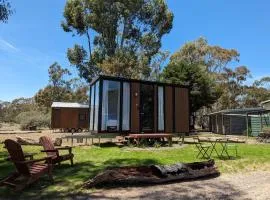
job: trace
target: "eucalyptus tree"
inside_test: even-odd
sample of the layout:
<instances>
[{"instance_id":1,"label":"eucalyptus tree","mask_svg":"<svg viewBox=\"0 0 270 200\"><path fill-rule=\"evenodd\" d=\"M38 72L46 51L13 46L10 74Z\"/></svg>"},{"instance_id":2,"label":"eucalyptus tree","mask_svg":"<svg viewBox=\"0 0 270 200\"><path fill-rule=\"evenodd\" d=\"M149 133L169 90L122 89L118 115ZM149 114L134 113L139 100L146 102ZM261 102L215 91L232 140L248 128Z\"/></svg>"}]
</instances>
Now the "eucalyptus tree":
<instances>
[{"instance_id":1,"label":"eucalyptus tree","mask_svg":"<svg viewBox=\"0 0 270 200\"><path fill-rule=\"evenodd\" d=\"M13 12L11 8L11 3L10 5L9 1L5 0L0 0L0 22L7 23L9 17Z\"/></svg>"},{"instance_id":2,"label":"eucalyptus tree","mask_svg":"<svg viewBox=\"0 0 270 200\"><path fill-rule=\"evenodd\" d=\"M188 64L201 64L205 65L208 72L213 73L217 73L222 72L224 68L228 67L229 63L234 61L239 62L239 57L240 55L238 51L234 49L228 49L215 45L210 45L206 39L202 37L199 38L193 41L185 43L180 49L171 56L171 62L180 62L182 61Z\"/></svg>"},{"instance_id":3,"label":"eucalyptus tree","mask_svg":"<svg viewBox=\"0 0 270 200\"><path fill-rule=\"evenodd\" d=\"M159 52L161 45L161 39L163 35L169 33L172 27L173 15L169 10L164 0L68 0L65 6L64 13L64 19L62 23L63 30L67 32L72 32L73 35L83 36L86 38L87 48L80 44L75 44L73 48L69 48L67 54L70 63L78 68L80 76L84 78L88 81L91 81L92 77L101 73L129 77L148 77L151 71L150 66L152 57Z\"/></svg>"}]
</instances>

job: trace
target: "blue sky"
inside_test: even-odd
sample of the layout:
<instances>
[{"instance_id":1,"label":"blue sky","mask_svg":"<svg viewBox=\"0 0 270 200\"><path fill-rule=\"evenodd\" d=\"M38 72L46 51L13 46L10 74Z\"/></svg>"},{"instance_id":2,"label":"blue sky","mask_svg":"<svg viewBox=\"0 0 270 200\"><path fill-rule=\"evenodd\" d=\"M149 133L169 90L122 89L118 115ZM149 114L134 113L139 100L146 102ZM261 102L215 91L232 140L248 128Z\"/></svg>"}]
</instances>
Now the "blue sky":
<instances>
[{"instance_id":1,"label":"blue sky","mask_svg":"<svg viewBox=\"0 0 270 200\"><path fill-rule=\"evenodd\" d=\"M14 15L10 17L8 24L0 24L0 100L11 100L18 97L31 97L41 88L45 86L48 82L48 76L47 72L49 65L56 61L76 74L76 69L70 66L66 57L67 48L72 47L75 43L84 44L84 38L74 37L62 30L60 23L63 18L62 16L65 0L48 0L44 1L30 0L25 1L17 0L11 1L12 6L16 11ZM236 48L240 53L240 61L239 65L245 65L249 67L254 77L247 82L251 83L254 80L270 74L270 14L269 10L270 6L270 1L266 0L260 0L256 1L252 0L222 0L218 1L212 0L206 0L202 1L194 0L185 1L181 0L168 0L168 4L175 17L172 31L162 39L162 49L170 51L172 53L180 48L185 42L194 40L201 36L206 37L210 44L217 45L227 48Z\"/></svg>"}]
</instances>

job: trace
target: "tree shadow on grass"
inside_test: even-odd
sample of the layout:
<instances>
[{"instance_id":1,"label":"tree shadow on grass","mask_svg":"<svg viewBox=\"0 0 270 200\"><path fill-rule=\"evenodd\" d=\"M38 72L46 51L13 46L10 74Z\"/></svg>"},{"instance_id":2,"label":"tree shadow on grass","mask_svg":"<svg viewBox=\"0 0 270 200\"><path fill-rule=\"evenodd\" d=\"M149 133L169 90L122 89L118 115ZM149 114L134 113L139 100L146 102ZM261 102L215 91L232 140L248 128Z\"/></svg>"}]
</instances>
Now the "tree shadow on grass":
<instances>
[{"instance_id":1,"label":"tree shadow on grass","mask_svg":"<svg viewBox=\"0 0 270 200\"><path fill-rule=\"evenodd\" d=\"M47 199L51 198L56 199L70 198L79 196L84 197L82 196L88 195L81 188L83 183L88 180L92 178L100 172L107 168L127 165L131 166L144 165L154 164L158 164L157 160L149 159L111 159L97 165L91 161L79 162L74 164L74 166L70 166L68 162L55 167L53 171L54 183L52 184L49 180L47 176L43 176L39 181L31 185L22 192L20 193L16 193L9 188L0 188L0 194L2 198L15 199Z\"/></svg>"},{"instance_id":2,"label":"tree shadow on grass","mask_svg":"<svg viewBox=\"0 0 270 200\"><path fill-rule=\"evenodd\" d=\"M14 167L12 163L7 161L6 159L8 158L8 153L3 151L4 152L0 152L0 180L7 176L7 174L8 174L14 171Z\"/></svg>"},{"instance_id":3,"label":"tree shadow on grass","mask_svg":"<svg viewBox=\"0 0 270 200\"><path fill-rule=\"evenodd\" d=\"M101 169L93 164L91 161L76 163L72 167L68 163L64 163L59 166L55 166L53 171L54 183L51 183L46 175L41 177L39 181L31 185L23 191L19 193L14 192L11 188L0 188L0 193L1 197L11 199L35 199L62 198L71 192L80 188L81 187L78 183L82 182L93 176L98 173Z\"/></svg>"},{"instance_id":4,"label":"tree shadow on grass","mask_svg":"<svg viewBox=\"0 0 270 200\"><path fill-rule=\"evenodd\" d=\"M122 166L142 166L149 165L160 164L158 160L152 159L144 159L131 158L127 159L110 159L102 163L106 168L110 168Z\"/></svg>"},{"instance_id":5,"label":"tree shadow on grass","mask_svg":"<svg viewBox=\"0 0 270 200\"><path fill-rule=\"evenodd\" d=\"M104 148L108 148L115 147L121 148L125 146L124 145L120 145L115 143L116 142L106 142L104 143L99 143L101 144L95 143L94 142L93 146Z\"/></svg>"}]
</instances>

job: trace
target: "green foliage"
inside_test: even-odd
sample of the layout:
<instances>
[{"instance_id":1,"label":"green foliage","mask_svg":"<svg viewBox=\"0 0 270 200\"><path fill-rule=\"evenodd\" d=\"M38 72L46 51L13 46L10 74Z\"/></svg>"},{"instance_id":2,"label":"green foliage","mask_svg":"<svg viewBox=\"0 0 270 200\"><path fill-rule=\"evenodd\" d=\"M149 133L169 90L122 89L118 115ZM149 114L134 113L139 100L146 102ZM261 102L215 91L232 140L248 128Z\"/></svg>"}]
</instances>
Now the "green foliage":
<instances>
[{"instance_id":1,"label":"green foliage","mask_svg":"<svg viewBox=\"0 0 270 200\"><path fill-rule=\"evenodd\" d=\"M220 104L220 109L226 109L230 108L230 109L242 107L246 106L242 104L241 97L242 99L245 92L244 89L244 81L250 76L250 72L246 66L240 66L235 68L235 70L233 70L229 68L225 68L223 73L218 74L219 85L220 89L222 89L223 93L218 103Z\"/></svg>"},{"instance_id":2,"label":"green foliage","mask_svg":"<svg viewBox=\"0 0 270 200\"><path fill-rule=\"evenodd\" d=\"M0 22L7 23L9 17L13 12L11 8L11 6L9 2L10 1L4 0L0 0Z\"/></svg>"},{"instance_id":3,"label":"green foliage","mask_svg":"<svg viewBox=\"0 0 270 200\"><path fill-rule=\"evenodd\" d=\"M165 68L162 75L164 81L177 84L189 86L188 87L190 90L191 112L195 112L204 106L209 106L213 104L219 97L221 93L218 89L214 79L206 70L206 67L201 65L195 64L187 64L183 62L176 62L172 62L167 66Z\"/></svg>"},{"instance_id":4,"label":"green foliage","mask_svg":"<svg viewBox=\"0 0 270 200\"><path fill-rule=\"evenodd\" d=\"M35 101L39 107L40 108L46 108L48 112L49 108L50 109L52 102L56 101L71 102L85 103L88 102L88 94L89 86L84 83L80 82L80 80L75 78L71 79L69 77L71 74L68 70L63 68L56 62L50 66L48 71L49 77L49 84L44 88L39 90L34 97Z\"/></svg>"},{"instance_id":5,"label":"green foliage","mask_svg":"<svg viewBox=\"0 0 270 200\"><path fill-rule=\"evenodd\" d=\"M169 52L167 51L159 51L152 59L151 65L152 73L151 71L151 76L149 78L150 80L157 81L161 81L161 75L162 69L161 69L163 65L169 56Z\"/></svg>"},{"instance_id":6,"label":"green foliage","mask_svg":"<svg viewBox=\"0 0 270 200\"><path fill-rule=\"evenodd\" d=\"M219 46L213 46L209 45L207 40L206 39L201 37L194 41L188 42L178 51L174 53L171 57L170 62L184 62L188 64L201 64L206 66L208 72L219 72L223 70L227 65L229 63L232 61L239 61L239 57L240 55L237 50L233 49L226 49Z\"/></svg>"},{"instance_id":7,"label":"green foliage","mask_svg":"<svg viewBox=\"0 0 270 200\"><path fill-rule=\"evenodd\" d=\"M49 67L48 71L49 77L49 81L55 88L57 87L61 87L69 83L69 81L65 80L64 76L67 75L71 75L71 74L68 69L65 69L60 66L57 62L55 62Z\"/></svg>"},{"instance_id":8,"label":"green foliage","mask_svg":"<svg viewBox=\"0 0 270 200\"><path fill-rule=\"evenodd\" d=\"M165 69L163 74L165 81L173 82L186 85L189 85L191 93L191 112L197 112L196 116L200 124L205 124L204 115L210 112L210 108L214 106L214 110L220 110L220 105L227 105L228 103L219 99L222 94L225 100L229 95L224 87L226 84L221 85L220 83L225 80L218 80L223 76L219 73L222 73L228 69L228 64L233 61L239 61L239 54L237 50L233 49L226 49L219 46L208 44L208 41L204 38L198 38L197 40L186 43L176 52L171 56L169 64ZM195 120L195 115L193 115L193 120Z\"/></svg>"},{"instance_id":9,"label":"green foliage","mask_svg":"<svg viewBox=\"0 0 270 200\"><path fill-rule=\"evenodd\" d=\"M57 96L53 96L55 89L50 85L49 85L44 88L39 90L36 94L34 98L35 98L35 101L39 107L40 108L45 108L49 110L52 104L52 102L56 101L65 102L73 102L84 103L88 102L88 90L89 90L88 86L78 86L80 87L76 88L73 90L70 88L62 87L58 87L57 90Z\"/></svg>"},{"instance_id":10,"label":"green foliage","mask_svg":"<svg viewBox=\"0 0 270 200\"><path fill-rule=\"evenodd\" d=\"M169 10L164 0L151 0L147 1L137 0L119 0L115 1L105 0L68 0L65 7L64 14L64 20L62 23L63 30L67 32L71 32L80 36L86 36L88 44L87 50L82 46L76 44L74 47L68 50L68 56L70 63L74 65L78 68L80 76L84 78L88 81L91 81L92 77L100 73L114 75L119 75L131 77L139 72L139 76L149 76L151 71L150 67L151 59L159 50L161 46L161 39L163 35L169 33L172 27L173 15ZM127 65L127 69L121 66L117 67L123 62L118 62L124 57L124 61ZM89 37L91 32L95 33L93 38ZM91 45L95 45L93 51ZM132 68L129 67L133 64Z\"/></svg>"},{"instance_id":11,"label":"green foliage","mask_svg":"<svg viewBox=\"0 0 270 200\"><path fill-rule=\"evenodd\" d=\"M260 79L261 80L256 80L253 85L253 86L262 87L268 90L270 90L270 76L267 76Z\"/></svg>"},{"instance_id":12,"label":"green foliage","mask_svg":"<svg viewBox=\"0 0 270 200\"><path fill-rule=\"evenodd\" d=\"M38 128L45 127L50 127L50 123L51 119L50 113L48 113L46 114L40 111L28 111L26 112L22 112L18 115L16 116L15 121L19 124L20 124L22 130L26 130L27 129L31 126L37 126Z\"/></svg>"},{"instance_id":13,"label":"green foliage","mask_svg":"<svg viewBox=\"0 0 270 200\"><path fill-rule=\"evenodd\" d=\"M99 69L101 69L104 74L112 75L129 78L139 78L143 75L147 77L150 73L150 68L146 67L146 61L141 60L140 64L139 62L138 64L137 59L135 55L128 52L117 51L117 52L114 56L108 57L101 62L103 63L98 64Z\"/></svg>"},{"instance_id":14,"label":"green foliage","mask_svg":"<svg viewBox=\"0 0 270 200\"><path fill-rule=\"evenodd\" d=\"M6 103L4 107L0 108L1 116L1 121L6 122L15 122L15 118L19 113L29 111L37 108L37 107L34 103L34 102L33 98L16 98L18 99L14 99L11 103Z\"/></svg>"}]
</instances>

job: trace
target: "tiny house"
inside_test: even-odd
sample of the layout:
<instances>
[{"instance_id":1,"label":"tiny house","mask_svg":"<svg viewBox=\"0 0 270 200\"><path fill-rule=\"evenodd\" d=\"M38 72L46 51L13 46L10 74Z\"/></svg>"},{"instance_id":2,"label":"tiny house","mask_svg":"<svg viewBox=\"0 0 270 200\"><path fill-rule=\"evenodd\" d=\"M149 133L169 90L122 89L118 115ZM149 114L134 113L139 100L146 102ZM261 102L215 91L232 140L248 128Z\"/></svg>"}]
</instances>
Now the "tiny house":
<instances>
[{"instance_id":1,"label":"tiny house","mask_svg":"<svg viewBox=\"0 0 270 200\"><path fill-rule=\"evenodd\" d=\"M88 129L89 127L89 105L81 104L77 103L59 102L53 102L51 108L52 108L51 113L51 128L54 129L60 129L71 132L80 132L84 129Z\"/></svg>"},{"instance_id":2,"label":"tiny house","mask_svg":"<svg viewBox=\"0 0 270 200\"><path fill-rule=\"evenodd\" d=\"M183 133L189 132L189 92L188 88L180 85L170 84L158 82L147 81L106 76L99 76L91 82L90 87L90 116L89 114L90 122L89 130L93 133L106 133L110 132L121 133Z\"/></svg>"}]
</instances>

